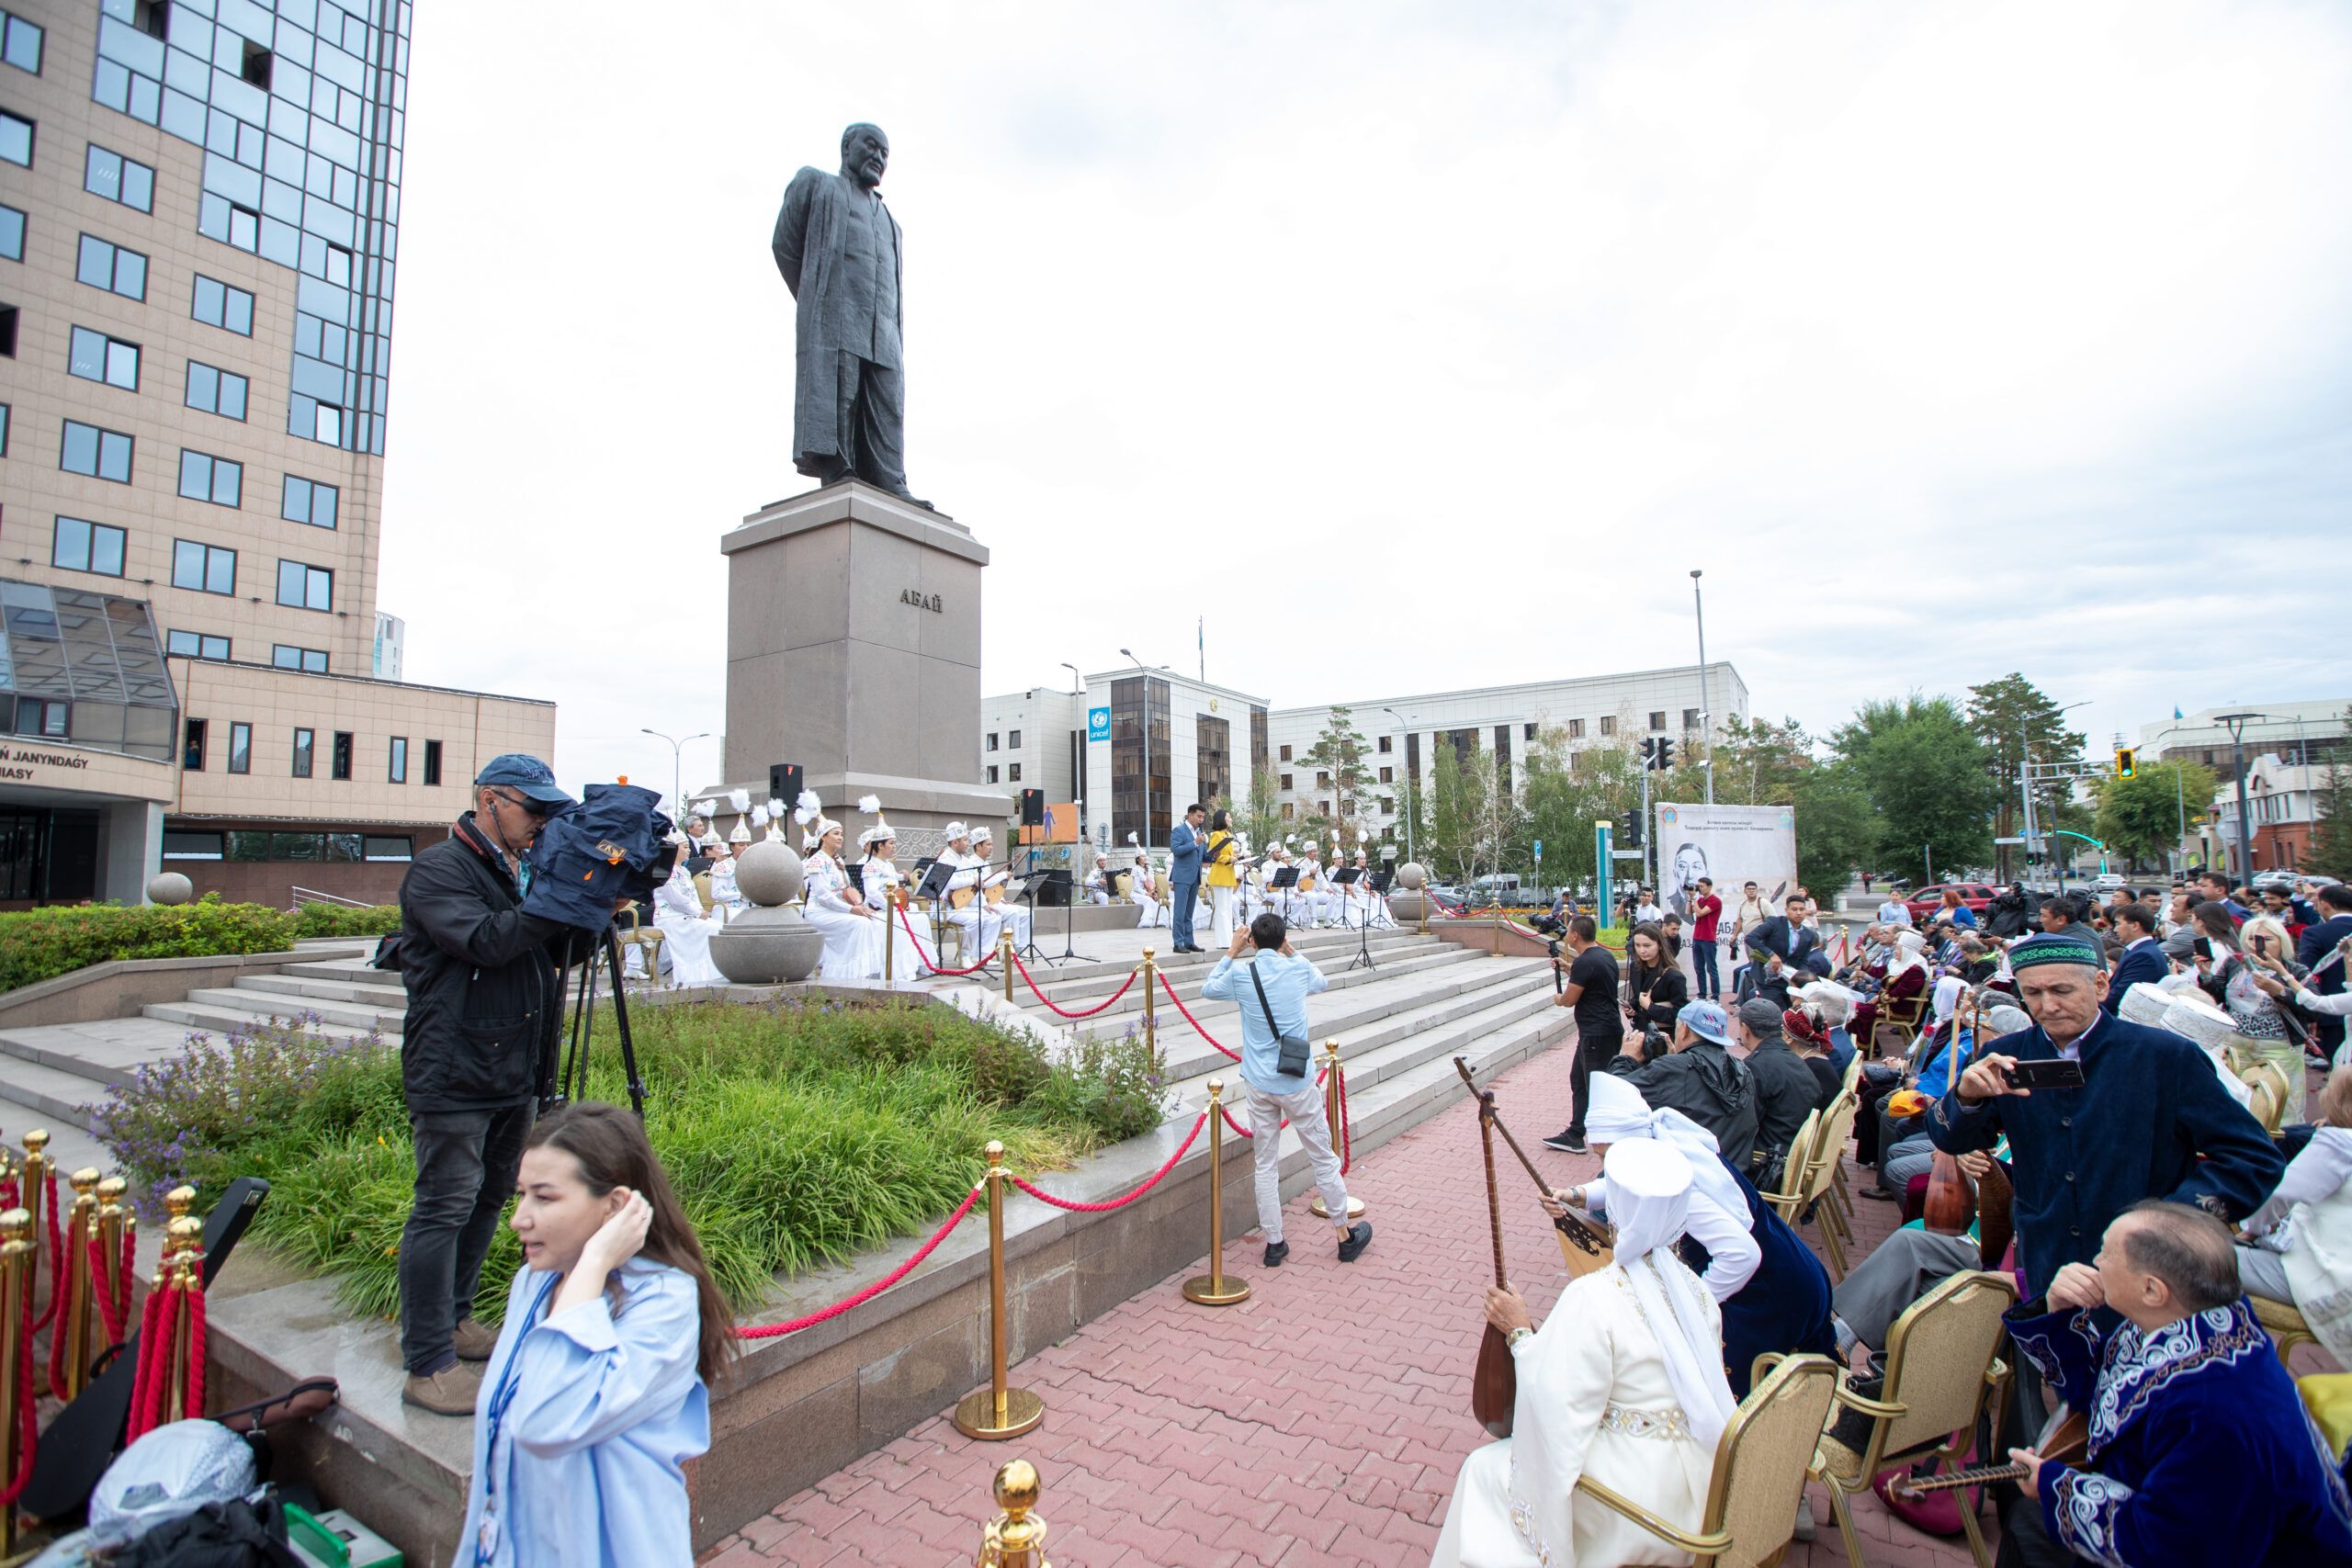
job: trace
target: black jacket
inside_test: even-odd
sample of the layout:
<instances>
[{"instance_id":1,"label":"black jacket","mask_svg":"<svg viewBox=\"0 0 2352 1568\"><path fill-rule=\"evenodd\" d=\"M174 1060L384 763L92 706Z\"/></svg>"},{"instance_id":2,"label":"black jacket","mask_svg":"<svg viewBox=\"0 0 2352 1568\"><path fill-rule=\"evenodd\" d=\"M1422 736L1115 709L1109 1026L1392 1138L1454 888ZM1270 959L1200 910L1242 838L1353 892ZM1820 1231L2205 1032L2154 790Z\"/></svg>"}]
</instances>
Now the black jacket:
<instances>
[{"instance_id":1,"label":"black jacket","mask_svg":"<svg viewBox=\"0 0 2352 1568\"><path fill-rule=\"evenodd\" d=\"M458 821L449 838L417 853L401 883L401 964L408 1001L401 1052L405 1100L412 1114L503 1108L527 1101L535 1093L539 1053L553 1043L561 1010L560 976L554 955L568 942L568 928L524 913L515 882L469 812Z\"/></svg>"},{"instance_id":2,"label":"black jacket","mask_svg":"<svg viewBox=\"0 0 2352 1568\"><path fill-rule=\"evenodd\" d=\"M1787 1150L1807 1114L1815 1109L1819 1087L1811 1069L1788 1045L1784 1036L1774 1035L1766 1039L1744 1059L1756 1089L1758 1122L1757 1142L1767 1149Z\"/></svg>"},{"instance_id":3,"label":"black jacket","mask_svg":"<svg viewBox=\"0 0 2352 1568\"><path fill-rule=\"evenodd\" d=\"M2012 938L2025 933L2031 913L2026 897L2013 889L1997 895L1988 906L1986 927L1988 934L2002 938Z\"/></svg>"},{"instance_id":4,"label":"black jacket","mask_svg":"<svg viewBox=\"0 0 2352 1568\"><path fill-rule=\"evenodd\" d=\"M1716 1135L1722 1156L1745 1170L1756 1145L1758 1121L1754 1083L1745 1064L1731 1057L1722 1045L1702 1039L1681 1050L1637 1066L1632 1057L1620 1055L1609 1061L1608 1070L1632 1083L1653 1110L1671 1108L1681 1111Z\"/></svg>"},{"instance_id":5,"label":"black jacket","mask_svg":"<svg viewBox=\"0 0 2352 1568\"><path fill-rule=\"evenodd\" d=\"M1655 972L1636 963L1632 965L1632 985L1628 1004L1634 1010L1636 1029L1645 1022L1656 1025L1670 1036L1676 1025L1677 1015L1689 999L1688 977L1671 963ZM1652 998L1646 1014L1642 1010L1639 998L1647 989Z\"/></svg>"}]
</instances>

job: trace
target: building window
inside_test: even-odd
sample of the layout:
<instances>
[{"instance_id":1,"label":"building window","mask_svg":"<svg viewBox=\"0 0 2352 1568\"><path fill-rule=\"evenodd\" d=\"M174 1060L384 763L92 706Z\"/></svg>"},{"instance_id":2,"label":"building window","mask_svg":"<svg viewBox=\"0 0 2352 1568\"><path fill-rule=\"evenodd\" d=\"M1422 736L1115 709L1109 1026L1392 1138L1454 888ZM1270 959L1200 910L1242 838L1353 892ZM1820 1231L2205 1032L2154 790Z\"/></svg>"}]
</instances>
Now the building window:
<instances>
[{"instance_id":1,"label":"building window","mask_svg":"<svg viewBox=\"0 0 2352 1568\"><path fill-rule=\"evenodd\" d=\"M231 656L231 638L183 630L172 630L167 635L166 651L171 655L226 661Z\"/></svg>"},{"instance_id":2,"label":"building window","mask_svg":"<svg viewBox=\"0 0 2352 1568\"><path fill-rule=\"evenodd\" d=\"M332 609L333 571L298 562L281 559L278 564L277 604L323 612Z\"/></svg>"},{"instance_id":3,"label":"building window","mask_svg":"<svg viewBox=\"0 0 2352 1568\"><path fill-rule=\"evenodd\" d=\"M291 775L300 778L311 778L313 773L314 731L308 728L296 728L293 732Z\"/></svg>"},{"instance_id":4,"label":"building window","mask_svg":"<svg viewBox=\"0 0 2352 1568\"><path fill-rule=\"evenodd\" d=\"M178 494L183 497L230 508L241 508L242 482L242 463L183 448L180 458Z\"/></svg>"},{"instance_id":5,"label":"building window","mask_svg":"<svg viewBox=\"0 0 2352 1568\"><path fill-rule=\"evenodd\" d=\"M340 246L329 244L324 247L322 261L322 275L329 283L340 288L350 288L354 267L353 252Z\"/></svg>"},{"instance_id":6,"label":"building window","mask_svg":"<svg viewBox=\"0 0 2352 1568\"><path fill-rule=\"evenodd\" d=\"M54 567L120 578L124 575L126 532L120 528L61 515L55 518L51 563Z\"/></svg>"},{"instance_id":7,"label":"building window","mask_svg":"<svg viewBox=\"0 0 2352 1568\"><path fill-rule=\"evenodd\" d=\"M126 434L106 430L68 419L62 425L60 468L66 471L127 484L131 479L133 438Z\"/></svg>"},{"instance_id":8,"label":"building window","mask_svg":"<svg viewBox=\"0 0 2352 1568\"><path fill-rule=\"evenodd\" d=\"M249 722L232 721L227 772L232 774L245 774L250 773L252 728Z\"/></svg>"},{"instance_id":9,"label":"building window","mask_svg":"<svg viewBox=\"0 0 2352 1568\"><path fill-rule=\"evenodd\" d=\"M1009 731L1007 742L1007 749L1016 750L1021 749L1023 744L1022 736L1022 731L1015 729Z\"/></svg>"},{"instance_id":10,"label":"building window","mask_svg":"<svg viewBox=\"0 0 2352 1568\"><path fill-rule=\"evenodd\" d=\"M1378 769L1378 782L1384 784L1394 784L1394 771L1392 766L1383 766Z\"/></svg>"},{"instance_id":11,"label":"building window","mask_svg":"<svg viewBox=\"0 0 2352 1568\"><path fill-rule=\"evenodd\" d=\"M85 232L80 238L76 272L77 281L143 303L148 261L145 255Z\"/></svg>"},{"instance_id":12,"label":"building window","mask_svg":"<svg viewBox=\"0 0 2352 1568\"><path fill-rule=\"evenodd\" d=\"M337 488L288 474L285 476L281 514L286 520L331 530L336 528L339 494Z\"/></svg>"},{"instance_id":13,"label":"building window","mask_svg":"<svg viewBox=\"0 0 2352 1568\"><path fill-rule=\"evenodd\" d=\"M1532 722L1527 722L1522 725L1522 740L1532 742L1537 739L1538 731L1538 724Z\"/></svg>"},{"instance_id":14,"label":"building window","mask_svg":"<svg viewBox=\"0 0 2352 1568\"><path fill-rule=\"evenodd\" d=\"M1279 760L1284 761L1293 761L1293 747L1287 743L1279 747Z\"/></svg>"},{"instance_id":15,"label":"building window","mask_svg":"<svg viewBox=\"0 0 2352 1568\"><path fill-rule=\"evenodd\" d=\"M1653 732L1664 732L1667 728L1667 713L1661 709L1648 713L1648 728Z\"/></svg>"},{"instance_id":16,"label":"building window","mask_svg":"<svg viewBox=\"0 0 2352 1568\"><path fill-rule=\"evenodd\" d=\"M408 772L408 738L396 736L390 739L388 766L388 783L406 784Z\"/></svg>"},{"instance_id":17,"label":"building window","mask_svg":"<svg viewBox=\"0 0 2352 1568\"><path fill-rule=\"evenodd\" d=\"M1382 754L1388 754L1392 752L1392 737L1384 735L1377 739L1377 751Z\"/></svg>"},{"instance_id":18,"label":"building window","mask_svg":"<svg viewBox=\"0 0 2352 1568\"><path fill-rule=\"evenodd\" d=\"M194 279L192 317L198 321L247 336L252 336L254 315L254 295L247 291L199 274Z\"/></svg>"},{"instance_id":19,"label":"building window","mask_svg":"<svg viewBox=\"0 0 2352 1568\"><path fill-rule=\"evenodd\" d=\"M0 402L0 457L7 457L11 410L10 405Z\"/></svg>"},{"instance_id":20,"label":"building window","mask_svg":"<svg viewBox=\"0 0 2352 1568\"><path fill-rule=\"evenodd\" d=\"M269 50L250 40L243 41L243 52L241 74L245 82L266 93L272 84L272 55Z\"/></svg>"},{"instance_id":21,"label":"building window","mask_svg":"<svg viewBox=\"0 0 2352 1568\"><path fill-rule=\"evenodd\" d=\"M0 356L16 357L19 310L17 306L0 303Z\"/></svg>"},{"instance_id":22,"label":"building window","mask_svg":"<svg viewBox=\"0 0 2352 1568\"><path fill-rule=\"evenodd\" d=\"M986 736L986 750L992 752L1000 750L1000 737L998 732L989 732Z\"/></svg>"},{"instance_id":23,"label":"building window","mask_svg":"<svg viewBox=\"0 0 2352 1568\"><path fill-rule=\"evenodd\" d=\"M1682 712L1682 728L1687 731L1696 730L1700 728L1701 718L1700 710L1696 708L1685 708Z\"/></svg>"},{"instance_id":24,"label":"building window","mask_svg":"<svg viewBox=\"0 0 2352 1568\"><path fill-rule=\"evenodd\" d=\"M1018 783L1023 780L1023 764L1016 762L1008 765L1007 774L1008 782Z\"/></svg>"},{"instance_id":25,"label":"building window","mask_svg":"<svg viewBox=\"0 0 2352 1568\"><path fill-rule=\"evenodd\" d=\"M0 257L19 262L23 261L28 218L22 210L0 204Z\"/></svg>"},{"instance_id":26,"label":"building window","mask_svg":"<svg viewBox=\"0 0 2352 1568\"><path fill-rule=\"evenodd\" d=\"M1279 776L1279 789L1287 792L1294 789L1294 775L1290 773L1283 773Z\"/></svg>"},{"instance_id":27,"label":"building window","mask_svg":"<svg viewBox=\"0 0 2352 1568\"><path fill-rule=\"evenodd\" d=\"M423 784L429 787L437 786L441 784L443 744L439 739L426 739L424 746Z\"/></svg>"},{"instance_id":28,"label":"building window","mask_svg":"<svg viewBox=\"0 0 2352 1568\"><path fill-rule=\"evenodd\" d=\"M343 409L324 402L316 402L313 407L311 438L327 445L340 446L343 439Z\"/></svg>"},{"instance_id":29,"label":"building window","mask_svg":"<svg viewBox=\"0 0 2352 1568\"><path fill-rule=\"evenodd\" d=\"M258 252L260 214L254 209L208 191L200 197L198 227L199 233L247 252Z\"/></svg>"},{"instance_id":30,"label":"building window","mask_svg":"<svg viewBox=\"0 0 2352 1568\"><path fill-rule=\"evenodd\" d=\"M41 699L19 696L17 702L14 733L24 735L34 735L51 738L64 738L68 733L69 703L63 699Z\"/></svg>"},{"instance_id":31,"label":"building window","mask_svg":"<svg viewBox=\"0 0 2352 1568\"><path fill-rule=\"evenodd\" d=\"M204 765L207 722L200 718L187 718L184 723L183 769L187 772L203 772Z\"/></svg>"},{"instance_id":32,"label":"building window","mask_svg":"<svg viewBox=\"0 0 2352 1568\"><path fill-rule=\"evenodd\" d=\"M1604 716L1599 720L1599 734L1602 737L1612 737L1615 733L1615 720L1613 716Z\"/></svg>"},{"instance_id":33,"label":"building window","mask_svg":"<svg viewBox=\"0 0 2352 1568\"><path fill-rule=\"evenodd\" d=\"M44 34L42 28L22 17L0 11L0 59L9 65L37 75L40 73Z\"/></svg>"},{"instance_id":34,"label":"building window","mask_svg":"<svg viewBox=\"0 0 2352 1568\"><path fill-rule=\"evenodd\" d=\"M277 644L273 646L272 663L274 667L316 673L328 673L329 657L327 651Z\"/></svg>"},{"instance_id":35,"label":"building window","mask_svg":"<svg viewBox=\"0 0 2352 1568\"><path fill-rule=\"evenodd\" d=\"M1295 817L1295 803L1285 802L1282 805L1281 815L1283 820L1293 820Z\"/></svg>"},{"instance_id":36,"label":"building window","mask_svg":"<svg viewBox=\"0 0 2352 1568\"><path fill-rule=\"evenodd\" d=\"M185 403L187 407L239 421L246 418L248 386L247 378L192 360L187 365Z\"/></svg>"},{"instance_id":37,"label":"building window","mask_svg":"<svg viewBox=\"0 0 2352 1568\"><path fill-rule=\"evenodd\" d=\"M96 331L76 325L72 330L68 369L72 375L133 391L139 390L141 345L114 338Z\"/></svg>"},{"instance_id":38,"label":"building window","mask_svg":"<svg viewBox=\"0 0 2352 1568\"><path fill-rule=\"evenodd\" d=\"M102 197L152 214L155 175L153 167L91 142L88 148L85 163L85 190Z\"/></svg>"},{"instance_id":39,"label":"building window","mask_svg":"<svg viewBox=\"0 0 2352 1568\"><path fill-rule=\"evenodd\" d=\"M0 159L28 167L32 165L35 133L35 122L6 110L0 110Z\"/></svg>"},{"instance_id":40,"label":"building window","mask_svg":"<svg viewBox=\"0 0 2352 1568\"><path fill-rule=\"evenodd\" d=\"M224 834L218 831L190 831L166 829L163 836L162 858L166 861L220 861L223 859Z\"/></svg>"},{"instance_id":41,"label":"building window","mask_svg":"<svg viewBox=\"0 0 2352 1568\"><path fill-rule=\"evenodd\" d=\"M235 593L236 551L184 540L175 540L173 582L174 587L232 596Z\"/></svg>"},{"instance_id":42,"label":"building window","mask_svg":"<svg viewBox=\"0 0 2352 1568\"><path fill-rule=\"evenodd\" d=\"M997 765L992 764L987 766L985 772L986 783L993 784L1000 782L999 774L1000 771Z\"/></svg>"},{"instance_id":43,"label":"building window","mask_svg":"<svg viewBox=\"0 0 2352 1568\"><path fill-rule=\"evenodd\" d=\"M407 836L393 837L366 836L364 840L363 859L368 862L407 862L413 858L413 840Z\"/></svg>"},{"instance_id":44,"label":"building window","mask_svg":"<svg viewBox=\"0 0 2352 1568\"><path fill-rule=\"evenodd\" d=\"M1567 737L1572 739L1579 739L1586 737L1586 720L1580 717L1569 719L1566 724Z\"/></svg>"},{"instance_id":45,"label":"building window","mask_svg":"<svg viewBox=\"0 0 2352 1568\"><path fill-rule=\"evenodd\" d=\"M1316 784L1317 788L1329 788L1331 782L1331 776L1328 771L1318 770L1316 776Z\"/></svg>"},{"instance_id":46,"label":"building window","mask_svg":"<svg viewBox=\"0 0 2352 1568\"><path fill-rule=\"evenodd\" d=\"M333 735L331 777L338 781L349 781L352 776L355 733L336 730Z\"/></svg>"}]
</instances>

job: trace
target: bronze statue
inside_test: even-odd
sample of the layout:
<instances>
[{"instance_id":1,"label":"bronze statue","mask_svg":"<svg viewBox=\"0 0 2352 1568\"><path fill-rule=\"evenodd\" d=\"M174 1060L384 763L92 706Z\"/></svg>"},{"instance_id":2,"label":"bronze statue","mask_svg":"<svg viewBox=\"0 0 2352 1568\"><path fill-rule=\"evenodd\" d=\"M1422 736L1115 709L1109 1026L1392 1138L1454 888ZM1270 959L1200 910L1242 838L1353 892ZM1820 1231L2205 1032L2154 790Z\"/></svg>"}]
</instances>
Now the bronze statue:
<instances>
[{"instance_id":1,"label":"bronze statue","mask_svg":"<svg viewBox=\"0 0 2352 1568\"><path fill-rule=\"evenodd\" d=\"M839 175L803 166L789 183L775 229L772 253L797 302L794 454L797 469L828 485L854 476L910 502L903 459L904 390L901 338L901 231L877 192L888 158L888 140L877 127L859 122L844 130Z\"/></svg>"}]
</instances>

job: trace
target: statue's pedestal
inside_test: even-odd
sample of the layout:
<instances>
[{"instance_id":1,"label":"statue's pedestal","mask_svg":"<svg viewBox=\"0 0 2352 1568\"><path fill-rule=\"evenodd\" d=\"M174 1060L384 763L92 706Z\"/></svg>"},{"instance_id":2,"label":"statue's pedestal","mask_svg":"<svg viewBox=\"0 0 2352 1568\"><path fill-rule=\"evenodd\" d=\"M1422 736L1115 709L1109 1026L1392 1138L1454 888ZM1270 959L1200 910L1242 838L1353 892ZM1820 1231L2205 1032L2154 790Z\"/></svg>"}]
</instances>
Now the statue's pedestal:
<instances>
[{"instance_id":1,"label":"statue's pedestal","mask_svg":"<svg viewBox=\"0 0 2352 1568\"><path fill-rule=\"evenodd\" d=\"M797 763L854 845L865 820L851 808L862 794L878 795L900 838L900 859L929 846L910 834L955 819L1001 823L1013 814L1010 794L979 786L981 578L989 552L959 524L856 479L765 505L719 541L729 565L725 778L764 800L771 763Z\"/></svg>"}]
</instances>

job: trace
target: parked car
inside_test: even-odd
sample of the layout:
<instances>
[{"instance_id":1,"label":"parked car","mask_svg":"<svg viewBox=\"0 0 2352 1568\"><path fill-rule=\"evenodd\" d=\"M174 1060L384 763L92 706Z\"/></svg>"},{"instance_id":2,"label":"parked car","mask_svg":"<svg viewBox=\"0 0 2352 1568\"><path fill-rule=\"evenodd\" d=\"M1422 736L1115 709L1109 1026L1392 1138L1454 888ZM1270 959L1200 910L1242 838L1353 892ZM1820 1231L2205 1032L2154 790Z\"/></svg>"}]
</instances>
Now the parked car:
<instances>
[{"instance_id":1,"label":"parked car","mask_svg":"<svg viewBox=\"0 0 2352 1568\"><path fill-rule=\"evenodd\" d=\"M2335 884L2340 879L2322 874L2302 872L2291 869L2277 869L2257 874L2248 885L2258 891L2275 888L2291 891L2307 881L2314 886Z\"/></svg>"},{"instance_id":2,"label":"parked car","mask_svg":"<svg viewBox=\"0 0 2352 1568\"><path fill-rule=\"evenodd\" d=\"M1964 906L1980 916L2000 890L1985 883L1939 883L1923 888L1905 901L1916 925L1924 927L1942 906L1941 894L1949 887L1957 890Z\"/></svg>"},{"instance_id":3,"label":"parked car","mask_svg":"<svg viewBox=\"0 0 2352 1568\"><path fill-rule=\"evenodd\" d=\"M2093 881L2093 886L2101 890L2109 890L2121 888L2131 885L2128 879L2123 874L2112 872L2099 874Z\"/></svg>"}]
</instances>

